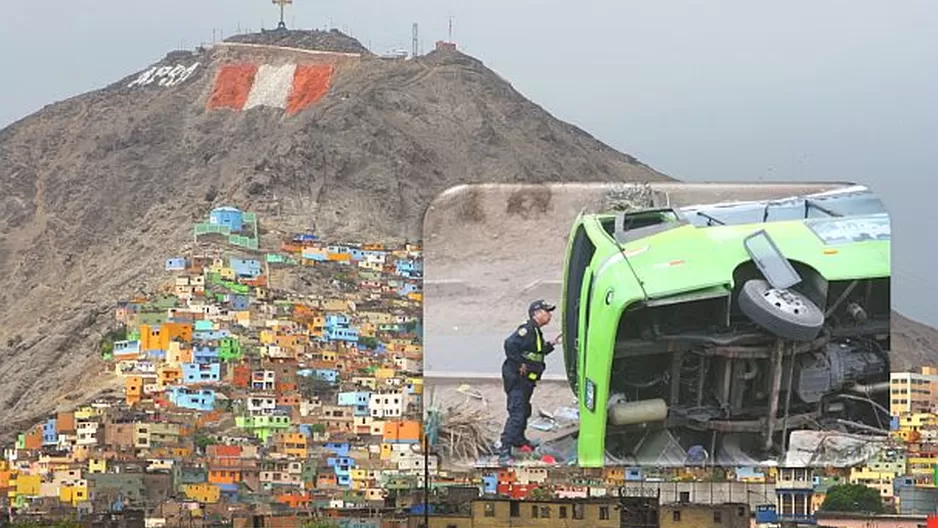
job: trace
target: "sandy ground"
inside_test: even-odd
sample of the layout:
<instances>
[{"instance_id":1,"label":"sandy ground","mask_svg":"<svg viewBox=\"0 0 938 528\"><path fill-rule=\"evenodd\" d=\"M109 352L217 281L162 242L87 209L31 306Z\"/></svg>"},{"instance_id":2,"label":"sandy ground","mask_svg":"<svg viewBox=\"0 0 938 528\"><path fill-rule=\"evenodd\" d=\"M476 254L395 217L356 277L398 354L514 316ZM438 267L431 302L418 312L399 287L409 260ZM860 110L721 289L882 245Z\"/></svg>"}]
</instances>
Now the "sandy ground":
<instances>
[{"instance_id":1,"label":"sandy ground","mask_svg":"<svg viewBox=\"0 0 938 528\"><path fill-rule=\"evenodd\" d=\"M527 305L534 299L543 298L555 303L560 303L564 256L570 229L579 212L597 210L605 194L615 187L611 184L555 184L551 185L492 185L464 186L442 193L428 210L424 223L425 239L425 365L428 376L438 372L498 373L503 357L502 341L526 318ZM651 185L658 195L675 207L725 201L777 198L832 189L838 185L774 184L754 185L661 183ZM555 376L564 373L562 351L548 357L548 372ZM560 331L559 311L544 336L550 339Z\"/></svg>"}]
</instances>

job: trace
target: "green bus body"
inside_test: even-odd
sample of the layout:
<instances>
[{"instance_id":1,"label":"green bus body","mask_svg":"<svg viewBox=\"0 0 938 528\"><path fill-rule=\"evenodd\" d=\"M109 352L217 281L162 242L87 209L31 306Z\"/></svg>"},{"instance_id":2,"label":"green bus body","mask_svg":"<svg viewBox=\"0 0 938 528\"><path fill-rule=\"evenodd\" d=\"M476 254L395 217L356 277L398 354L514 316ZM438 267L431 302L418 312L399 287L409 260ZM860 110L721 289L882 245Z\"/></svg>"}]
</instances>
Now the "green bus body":
<instances>
[{"instance_id":1,"label":"green bus body","mask_svg":"<svg viewBox=\"0 0 938 528\"><path fill-rule=\"evenodd\" d=\"M734 270L752 260L743 243L746 237L764 229L788 260L811 268L828 281L890 277L890 240L839 241L826 243L811 228L826 223L847 221L842 217L831 219L824 218L702 227L686 223L619 244L606 227L616 216L608 214L592 214L578 216L571 231L567 252L569 261L577 235L584 232L595 249L578 288L569 275L569 266L564 270L562 307L567 307L568 295L580 295L577 336L565 336L564 351L569 382L577 395L580 421L577 459L580 467L602 467L605 461L607 412L606 403L610 396L610 380L620 319L627 310L638 304L670 299L692 299L696 296L730 296L734 289ZM868 220L881 221L884 215L863 217ZM640 360L634 368L642 369Z\"/></svg>"}]
</instances>

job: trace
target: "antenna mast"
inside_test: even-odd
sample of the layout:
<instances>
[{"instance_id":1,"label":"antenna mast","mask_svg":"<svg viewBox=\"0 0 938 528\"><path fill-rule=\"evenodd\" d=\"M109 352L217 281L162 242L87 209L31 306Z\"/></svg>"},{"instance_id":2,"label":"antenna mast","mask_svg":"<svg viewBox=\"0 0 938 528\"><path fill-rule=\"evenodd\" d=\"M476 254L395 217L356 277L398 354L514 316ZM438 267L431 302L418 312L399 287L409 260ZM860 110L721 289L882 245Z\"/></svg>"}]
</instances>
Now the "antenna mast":
<instances>
[{"instance_id":1,"label":"antenna mast","mask_svg":"<svg viewBox=\"0 0 938 528\"><path fill-rule=\"evenodd\" d=\"M453 41L453 21L454 17L451 15L449 18L448 39L448 41L452 43Z\"/></svg>"},{"instance_id":2,"label":"antenna mast","mask_svg":"<svg viewBox=\"0 0 938 528\"><path fill-rule=\"evenodd\" d=\"M417 58L419 51L418 47L419 39L419 34L418 23L414 22L412 26L412 58Z\"/></svg>"}]
</instances>

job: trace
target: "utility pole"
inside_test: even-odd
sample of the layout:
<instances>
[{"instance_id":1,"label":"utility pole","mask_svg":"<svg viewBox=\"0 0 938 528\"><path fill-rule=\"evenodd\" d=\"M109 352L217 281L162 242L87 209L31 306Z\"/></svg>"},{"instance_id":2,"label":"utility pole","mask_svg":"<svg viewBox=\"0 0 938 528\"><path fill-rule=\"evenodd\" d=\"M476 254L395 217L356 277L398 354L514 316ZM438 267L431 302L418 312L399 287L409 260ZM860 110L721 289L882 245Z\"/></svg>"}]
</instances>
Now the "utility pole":
<instances>
[{"instance_id":1,"label":"utility pole","mask_svg":"<svg viewBox=\"0 0 938 528\"><path fill-rule=\"evenodd\" d=\"M293 0L272 0L272 4L279 5L280 11L280 21L278 25L278 29L286 29L284 15L285 5L293 5Z\"/></svg>"}]
</instances>

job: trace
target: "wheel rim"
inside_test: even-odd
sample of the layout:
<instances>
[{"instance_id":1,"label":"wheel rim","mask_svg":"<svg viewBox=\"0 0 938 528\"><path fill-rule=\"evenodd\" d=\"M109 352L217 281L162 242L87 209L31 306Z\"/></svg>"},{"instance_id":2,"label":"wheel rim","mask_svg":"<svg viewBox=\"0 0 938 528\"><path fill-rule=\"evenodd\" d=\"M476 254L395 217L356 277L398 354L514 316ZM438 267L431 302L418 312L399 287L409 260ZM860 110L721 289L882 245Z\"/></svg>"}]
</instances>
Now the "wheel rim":
<instances>
[{"instance_id":1,"label":"wheel rim","mask_svg":"<svg viewBox=\"0 0 938 528\"><path fill-rule=\"evenodd\" d=\"M809 308L799 297L786 290L769 289L763 295L764 300L770 305L774 307L778 310L792 315L804 317L809 313Z\"/></svg>"}]
</instances>

